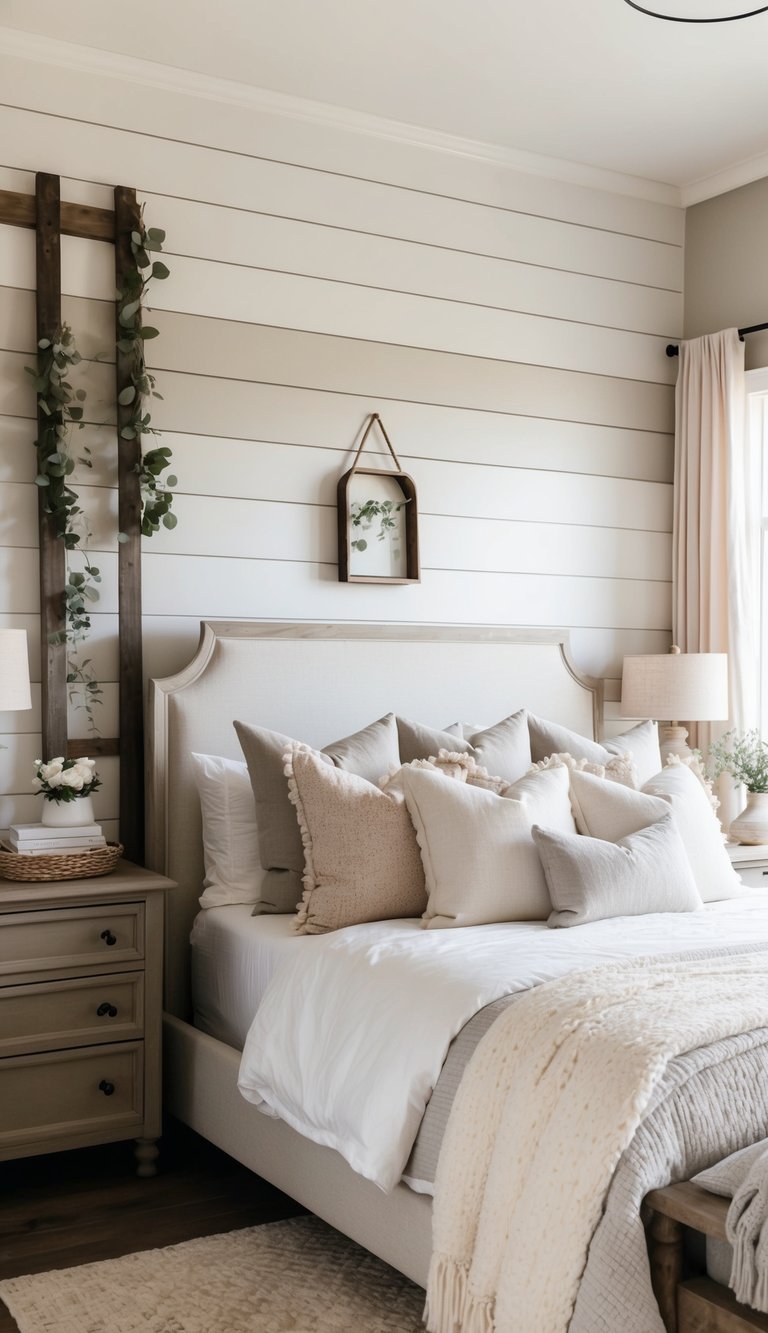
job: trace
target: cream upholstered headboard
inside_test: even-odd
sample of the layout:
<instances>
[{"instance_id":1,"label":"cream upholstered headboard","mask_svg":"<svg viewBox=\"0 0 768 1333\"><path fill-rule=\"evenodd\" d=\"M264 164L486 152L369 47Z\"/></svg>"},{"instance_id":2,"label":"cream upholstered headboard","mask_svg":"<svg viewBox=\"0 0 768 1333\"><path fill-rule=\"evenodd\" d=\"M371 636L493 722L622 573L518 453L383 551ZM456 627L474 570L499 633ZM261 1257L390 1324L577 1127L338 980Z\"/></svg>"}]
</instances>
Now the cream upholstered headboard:
<instances>
[{"instance_id":1,"label":"cream upholstered headboard","mask_svg":"<svg viewBox=\"0 0 768 1333\"><path fill-rule=\"evenodd\" d=\"M192 662L174 677L151 681L148 720L148 865L177 881L179 888L167 897L166 1008L180 1017L188 1017L188 942L203 878L200 814L190 755L194 752L242 758L232 723L235 718L271 728L321 748L392 710L438 729L460 719L488 726L523 706L589 736L599 735L602 713L601 684L578 673L569 659L567 631L511 628L234 621L202 623L200 645Z\"/></svg>"}]
</instances>

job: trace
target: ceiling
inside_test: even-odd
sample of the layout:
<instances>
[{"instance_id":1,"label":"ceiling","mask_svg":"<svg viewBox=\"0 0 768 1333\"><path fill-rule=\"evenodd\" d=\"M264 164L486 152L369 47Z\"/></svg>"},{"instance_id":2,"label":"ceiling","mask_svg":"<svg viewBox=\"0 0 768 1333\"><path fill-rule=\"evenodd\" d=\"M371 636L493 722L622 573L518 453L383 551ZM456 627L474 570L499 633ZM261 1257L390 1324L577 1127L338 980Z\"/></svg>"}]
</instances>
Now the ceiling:
<instances>
[{"instance_id":1,"label":"ceiling","mask_svg":"<svg viewBox=\"0 0 768 1333\"><path fill-rule=\"evenodd\" d=\"M596 166L682 187L768 152L768 13L736 22L695 25L654 20L618 0L422 0L215 0L194 22L189 0L133 0L127 6L102 0L35 0L2 0L0 23L12 28L444 132L485 143ZM737 9L736 0L657 0L681 13L705 15Z\"/></svg>"}]
</instances>

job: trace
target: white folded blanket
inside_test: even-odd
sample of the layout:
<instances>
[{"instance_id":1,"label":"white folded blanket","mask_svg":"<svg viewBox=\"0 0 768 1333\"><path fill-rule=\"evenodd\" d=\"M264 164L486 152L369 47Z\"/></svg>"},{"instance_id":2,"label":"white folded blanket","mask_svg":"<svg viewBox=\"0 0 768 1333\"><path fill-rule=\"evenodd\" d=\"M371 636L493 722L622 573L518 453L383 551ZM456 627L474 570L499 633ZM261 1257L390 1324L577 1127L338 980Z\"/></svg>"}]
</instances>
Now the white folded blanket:
<instances>
[{"instance_id":1,"label":"white folded blanket","mask_svg":"<svg viewBox=\"0 0 768 1333\"><path fill-rule=\"evenodd\" d=\"M768 1313L768 1146L755 1159L746 1177L734 1194L726 1219L726 1235L734 1249L730 1284L738 1300L760 1311Z\"/></svg>"},{"instance_id":2,"label":"white folded blanket","mask_svg":"<svg viewBox=\"0 0 768 1333\"><path fill-rule=\"evenodd\" d=\"M730 1036L768 1026L768 951L721 955L684 962L647 959L590 970L538 987L504 1012L480 1043L459 1088L441 1152L435 1189L434 1248L428 1291L428 1329L440 1333L563 1333L568 1328L587 1254L616 1165L638 1127L671 1058Z\"/></svg>"}]
</instances>

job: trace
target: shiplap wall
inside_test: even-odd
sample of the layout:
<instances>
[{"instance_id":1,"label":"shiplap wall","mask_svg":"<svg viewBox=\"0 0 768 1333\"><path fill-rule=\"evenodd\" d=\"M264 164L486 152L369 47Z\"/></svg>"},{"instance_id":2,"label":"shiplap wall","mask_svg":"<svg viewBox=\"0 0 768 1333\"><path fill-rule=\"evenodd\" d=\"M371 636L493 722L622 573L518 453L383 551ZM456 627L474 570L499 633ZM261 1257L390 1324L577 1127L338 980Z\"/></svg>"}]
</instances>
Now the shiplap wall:
<instances>
[{"instance_id":1,"label":"shiplap wall","mask_svg":"<svg viewBox=\"0 0 768 1333\"><path fill-rule=\"evenodd\" d=\"M606 678L609 720L625 651L664 651L669 642L673 376L663 345L681 334L683 214L666 204L517 172L502 165L156 88L135 89L117 80L0 57L0 187L32 190L35 169L61 174L63 198L110 205L112 183L137 186L150 225L166 227L170 280L155 286L157 339L149 353L164 399L153 413L175 455L178 527L144 544L145 661L148 675L167 674L191 657L201 616L552 625L571 626L574 658L584 670ZM34 243L32 233L0 226L0 624L28 628L36 674L39 648L33 398L23 370L34 349ZM111 344L113 283L111 246L63 239L64 309L83 351L88 425L76 439L94 448L95 471L77 473L93 530L92 555L105 577L88 651L106 688L100 730L115 734L116 547ZM337 583L334 488L367 412L379 410L419 491L423 582L403 589ZM0 715L0 828L12 818L37 818L38 804L28 793L32 759L40 752L38 689L34 713ZM115 832L116 762L104 760L98 815ZM84 715L75 712L71 733L84 734Z\"/></svg>"}]
</instances>

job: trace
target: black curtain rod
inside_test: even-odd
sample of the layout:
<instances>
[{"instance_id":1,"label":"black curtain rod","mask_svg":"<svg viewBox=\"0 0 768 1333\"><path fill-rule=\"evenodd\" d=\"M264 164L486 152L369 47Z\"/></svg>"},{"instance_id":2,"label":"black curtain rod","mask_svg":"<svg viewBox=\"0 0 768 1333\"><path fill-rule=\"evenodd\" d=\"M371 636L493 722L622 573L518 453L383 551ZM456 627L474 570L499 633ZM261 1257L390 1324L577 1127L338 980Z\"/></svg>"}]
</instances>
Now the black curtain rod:
<instances>
[{"instance_id":1,"label":"black curtain rod","mask_svg":"<svg viewBox=\"0 0 768 1333\"><path fill-rule=\"evenodd\" d=\"M743 341L745 335L768 329L768 322L739 329L738 334L741 341ZM679 355L679 346L674 344L668 344L666 348L666 353L667 357L671 358Z\"/></svg>"}]
</instances>

